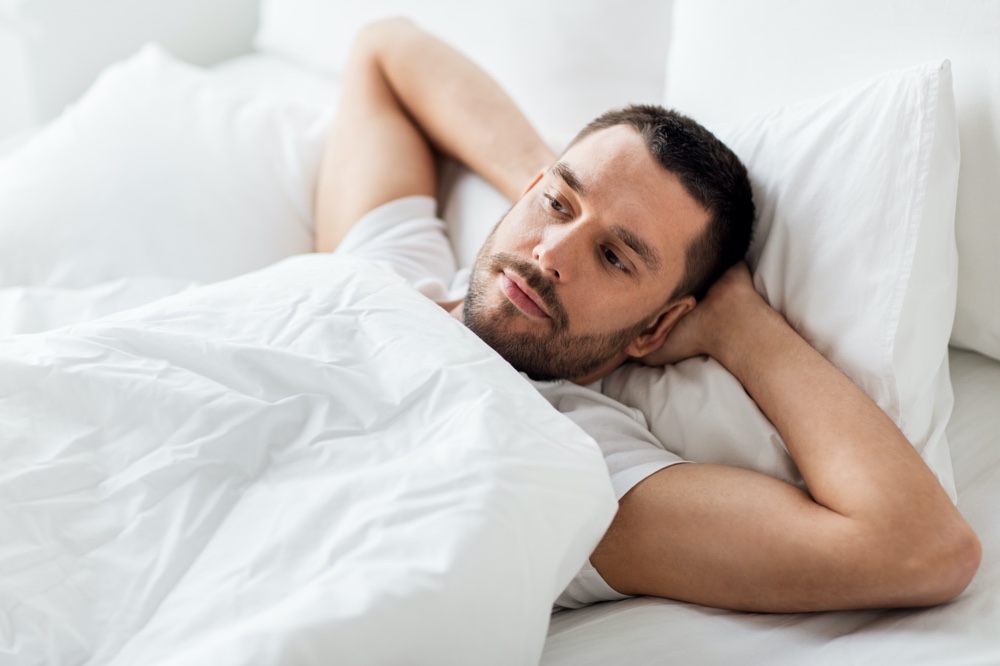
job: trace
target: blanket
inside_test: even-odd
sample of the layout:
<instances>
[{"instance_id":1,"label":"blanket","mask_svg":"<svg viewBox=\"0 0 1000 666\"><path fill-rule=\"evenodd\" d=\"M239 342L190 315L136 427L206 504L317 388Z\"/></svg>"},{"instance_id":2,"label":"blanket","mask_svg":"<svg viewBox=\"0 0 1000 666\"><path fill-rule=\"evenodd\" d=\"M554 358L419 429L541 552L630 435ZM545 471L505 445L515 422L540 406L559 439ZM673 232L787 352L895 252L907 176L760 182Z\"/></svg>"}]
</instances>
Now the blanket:
<instances>
[{"instance_id":1,"label":"blanket","mask_svg":"<svg viewBox=\"0 0 1000 666\"><path fill-rule=\"evenodd\" d=\"M306 254L231 280L192 289L110 316L50 331L0 338L0 664L193 664L538 663L552 602L587 558L612 518L616 506L598 446L459 322L397 278L350 258Z\"/></svg>"}]
</instances>

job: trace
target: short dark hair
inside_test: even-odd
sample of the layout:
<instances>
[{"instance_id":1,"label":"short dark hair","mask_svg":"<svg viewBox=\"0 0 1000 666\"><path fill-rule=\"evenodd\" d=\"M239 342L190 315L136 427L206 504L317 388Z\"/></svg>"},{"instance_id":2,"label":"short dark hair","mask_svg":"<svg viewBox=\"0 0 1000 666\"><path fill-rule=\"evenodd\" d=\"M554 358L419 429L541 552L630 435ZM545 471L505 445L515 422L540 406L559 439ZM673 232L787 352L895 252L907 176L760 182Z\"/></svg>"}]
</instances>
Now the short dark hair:
<instances>
[{"instance_id":1,"label":"short dark hair","mask_svg":"<svg viewBox=\"0 0 1000 666\"><path fill-rule=\"evenodd\" d=\"M685 252L685 274L669 300L690 294L700 300L713 282L730 267L745 256L750 243L755 213L751 187L745 166L731 150L703 126L678 112L655 105L630 105L623 108L608 111L584 127L568 145L573 145L594 132L619 125L628 125L640 134L653 157L666 169L677 176L688 194L709 212L710 219L705 232L691 243Z\"/></svg>"}]
</instances>

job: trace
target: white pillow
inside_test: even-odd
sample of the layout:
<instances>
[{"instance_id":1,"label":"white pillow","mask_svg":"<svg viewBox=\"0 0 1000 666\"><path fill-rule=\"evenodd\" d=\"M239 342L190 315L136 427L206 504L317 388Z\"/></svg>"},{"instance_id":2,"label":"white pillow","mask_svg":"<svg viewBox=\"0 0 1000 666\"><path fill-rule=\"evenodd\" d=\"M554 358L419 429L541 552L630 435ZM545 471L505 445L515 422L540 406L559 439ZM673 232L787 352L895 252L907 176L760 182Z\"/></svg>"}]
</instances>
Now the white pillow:
<instances>
[{"instance_id":1,"label":"white pillow","mask_svg":"<svg viewBox=\"0 0 1000 666\"><path fill-rule=\"evenodd\" d=\"M790 3L785 0L676 0L665 102L699 119L713 130L770 109L816 97L885 72L947 58L953 63L954 91L962 154L956 215L956 237L960 257L957 308L951 343L1000 359L1000 186L1000 132L996 131L1000 108L1000 4L994 0L964 0L960 4L931 0L818 0Z\"/></svg>"},{"instance_id":2,"label":"white pillow","mask_svg":"<svg viewBox=\"0 0 1000 666\"><path fill-rule=\"evenodd\" d=\"M945 432L953 400L947 361L947 346L955 309L957 270L953 223L960 153L948 61L886 75L861 86L811 102L786 107L717 133L741 158L749 168L759 219L748 259L757 289L807 340L851 378L898 424L954 499L955 490ZM670 449L692 460L733 464L802 483L779 435L733 377L715 360L692 359L662 370L629 365L605 379L604 392L643 411L653 431Z\"/></svg>"},{"instance_id":3,"label":"white pillow","mask_svg":"<svg viewBox=\"0 0 1000 666\"><path fill-rule=\"evenodd\" d=\"M463 165L453 160L445 160L442 165L438 187L439 214L446 224L448 236L455 253L458 266L462 268L471 267L490 232L512 205L500 191Z\"/></svg>"},{"instance_id":4,"label":"white pillow","mask_svg":"<svg viewBox=\"0 0 1000 666\"><path fill-rule=\"evenodd\" d=\"M0 286L86 287L120 278L152 276L206 282L228 278L312 249L311 201L328 118L326 111L244 97L219 87L210 74L177 61L152 45L107 71L80 101L26 144L0 160Z\"/></svg>"},{"instance_id":5,"label":"white pillow","mask_svg":"<svg viewBox=\"0 0 1000 666\"><path fill-rule=\"evenodd\" d=\"M377 0L361 3L320 0L263 0L255 45L261 51L277 54L338 76L342 71L351 41L360 28L375 18L406 14L462 51L497 79L544 135L567 141L586 123L610 108L633 102L657 102L661 99L670 31L671 3L654 0L559 0L555 1L515 0L504 2L454 2L450 0Z\"/></svg>"}]
</instances>

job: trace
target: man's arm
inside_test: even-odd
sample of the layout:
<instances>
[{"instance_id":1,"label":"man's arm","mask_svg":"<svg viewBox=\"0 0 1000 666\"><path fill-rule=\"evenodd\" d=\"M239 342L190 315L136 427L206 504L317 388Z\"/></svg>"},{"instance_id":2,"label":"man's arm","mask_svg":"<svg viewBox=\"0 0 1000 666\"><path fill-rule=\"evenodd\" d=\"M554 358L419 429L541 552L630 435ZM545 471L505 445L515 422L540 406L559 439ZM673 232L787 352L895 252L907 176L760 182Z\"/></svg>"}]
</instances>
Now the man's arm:
<instances>
[{"instance_id":1,"label":"man's arm","mask_svg":"<svg viewBox=\"0 0 1000 666\"><path fill-rule=\"evenodd\" d=\"M409 195L436 195L435 151L457 159L488 180L513 202L538 171L553 162L555 157L517 107L494 81L465 57L405 19L390 19L367 26L354 43L345 71L338 110L326 144L316 196L316 251L332 251L360 217L381 204Z\"/></svg>"},{"instance_id":2,"label":"man's arm","mask_svg":"<svg viewBox=\"0 0 1000 666\"><path fill-rule=\"evenodd\" d=\"M712 355L739 379L781 434L806 483L810 494L762 474L716 465L676 465L651 476L622 498L618 516L592 558L595 567L619 592L660 596L733 609L781 612L930 605L954 598L967 586L979 566L980 544L922 460L895 425L866 395L801 338L754 292L748 269L741 263L725 275L696 309L678 324L658 356L660 361L674 361L700 354Z\"/></svg>"}]
</instances>

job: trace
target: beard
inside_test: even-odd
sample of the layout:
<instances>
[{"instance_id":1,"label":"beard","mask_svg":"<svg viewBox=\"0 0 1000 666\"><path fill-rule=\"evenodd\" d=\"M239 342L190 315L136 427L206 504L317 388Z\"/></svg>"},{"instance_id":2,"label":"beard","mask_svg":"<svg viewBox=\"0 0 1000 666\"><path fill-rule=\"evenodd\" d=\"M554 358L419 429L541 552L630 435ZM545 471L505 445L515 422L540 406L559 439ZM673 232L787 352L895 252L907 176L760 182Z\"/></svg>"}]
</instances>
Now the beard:
<instances>
[{"instance_id":1,"label":"beard","mask_svg":"<svg viewBox=\"0 0 1000 666\"><path fill-rule=\"evenodd\" d=\"M464 323L517 370L536 380L573 379L589 375L613 359L649 325L646 319L610 332L595 334L574 334L569 332L569 319L552 282L543 275L536 265L509 254L491 252L495 228L481 250L473 267L468 291L463 308ZM509 323L524 315L505 296L497 306L489 306L488 291L496 276L505 269L516 273L540 296L550 316L546 330L527 332L513 330Z\"/></svg>"}]
</instances>

